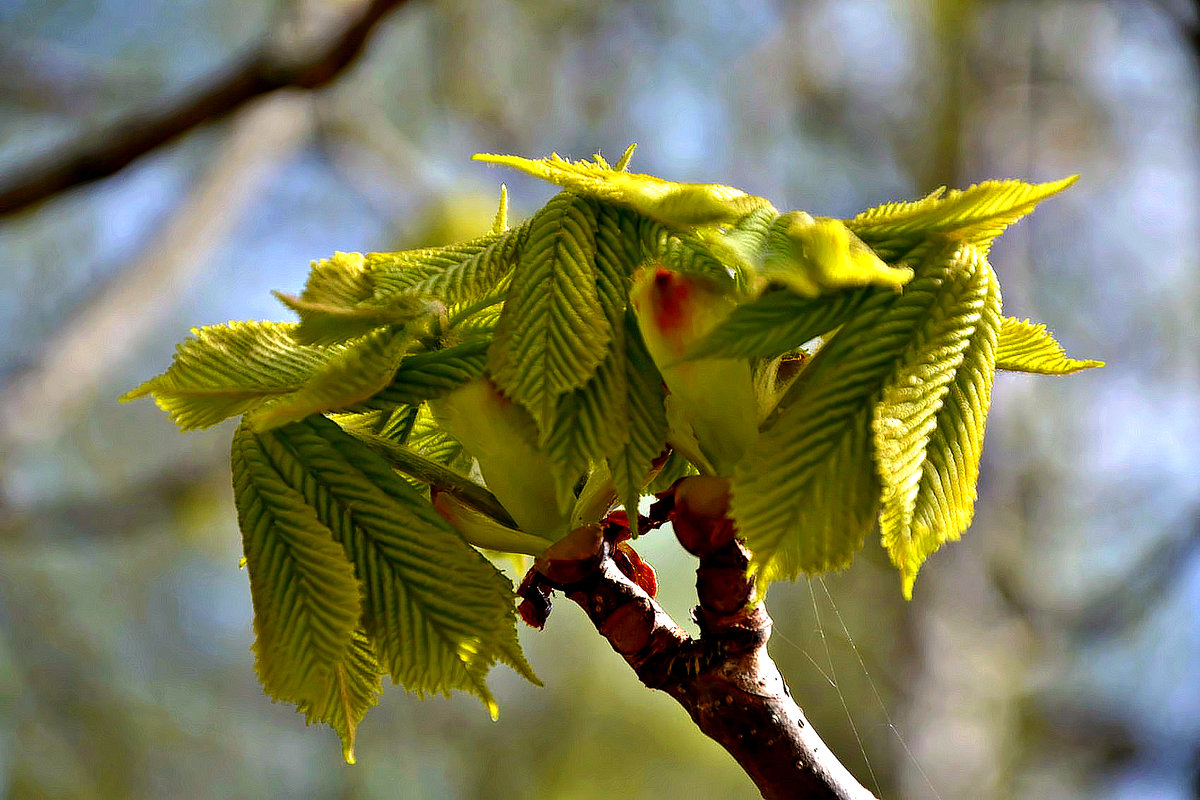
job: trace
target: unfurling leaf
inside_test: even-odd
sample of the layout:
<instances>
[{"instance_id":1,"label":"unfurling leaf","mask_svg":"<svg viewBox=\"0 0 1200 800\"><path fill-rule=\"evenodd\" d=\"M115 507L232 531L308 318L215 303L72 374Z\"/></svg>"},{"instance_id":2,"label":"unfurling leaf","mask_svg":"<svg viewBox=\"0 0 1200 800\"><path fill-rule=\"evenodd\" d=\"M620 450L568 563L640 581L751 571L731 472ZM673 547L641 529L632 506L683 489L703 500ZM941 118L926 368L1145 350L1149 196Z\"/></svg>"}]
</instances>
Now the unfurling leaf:
<instances>
[{"instance_id":1,"label":"unfurling leaf","mask_svg":"<svg viewBox=\"0 0 1200 800\"><path fill-rule=\"evenodd\" d=\"M1050 375L1066 375L1086 369L1104 366L1104 362L1095 360L1078 360L1066 356L1065 351L1043 324L1035 324L1028 320L1005 317L1001 324L996 357L998 369Z\"/></svg>"},{"instance_id":2,"label":"unfurling leaf","mask_svg":"<svg viewBox=\"0 0 1200 800\"><path fill-rule=\"evenodd\" d=\"M801 211L793 211L778 217L768 234L761 273L768 279L783 285L800 295L810 297L851 288L877 286L898 289L912 278L912 270L905 267L893 267L885 263L838 219L814 218Z\"/></svg>"},{"instance_id":3,"label":"unfurling leaf","mask_svg":"<svg viewBox=\"0 0 1200 800\"><path fill-rule=\"evenodd\" d=\"M296 392L342 351L337 348L318 348L298 344L294 337L298 325L266 322L232 322L227 325L209 326L192 330L192 337L178 344L172 365L166 372L144 383L120 398L126 402L149 394L182 430L205 428L246 412L266 402Z\"/></svg>"},{"instance_id":4,"label":"unfurling leaf","mask_svg":"<svg viewBox=\"0 0 1200 800\"><path fill-rule=\"evenodd\" d=\"M671 226L682 228L736 221L755 209L767 204L765 199L753 196L732 187L715 184L676 183L652 176L613 169L602 163L584 161L570 162L555 154L536 160L507 155L475 154L475 160L508 166L563 187L576 194L593 198L602 202L631 208L650 218Z\"/></svg>"},{"instance_id":5,"label":"unfurling leaf","mask_svg":"<svg viewBox=\"0 0 1200 800\"><path fill-rule=\"evenodd\" d=\"M899 295L887 289L876 289L853 316L810 361L781 402L780 407L733 475L731 512L755 557L754 567L766 581L846 567L871 528L880 493L870 450L870 423L874 401L936 303L944 285L961 267L953 249L931 247L917 260L915 277Z\"/></svg>"},{"instance_id":6,"label":"unfurling leaf","mask_svg":"<svg viewBox=\"0 0 1200 800\"><path fill-rule=\"evenodd\" d=\"M296 391L279 397L251 411L247 417L257 429L264 430L308 417L313 414L350 408L362 403L389 384L411 342L411 336L402 329L384 328L347 345L333 356Z\"/></svg>"},{"instance_id":7,"label":"unfurling leaf","mask_svg":"<svg viewBox=\"0 0 1200 800\"><path fill-rule=\"evenodd\" d=\"M897 258L922 242L940 238L951 241L973 244L985 253L990 245L1007 227L1032 211L1039 202L1067 188L1077 180L1077 175L1038 185L1015 180L987 181L963 190L953 190L946 193L944 187L917 201L889 203L863 212L846 222L847 227L885 259Z\"/></svg>"},{"instance_id":8,"label":"unfurling leaf","mask_svg":"<svg viewBox=\"0 0 1200 800\"><path fill-rule=\"evenodd\" d=\"M588 201L563 193L552 199L531 221L529 233L511 284L489 356L489 371L504 393L528 409L542 431L546 430L554 417L559 397L583 385L597 370L613 332L597 297L595 207Z\"/></svg>"}]
</instances>

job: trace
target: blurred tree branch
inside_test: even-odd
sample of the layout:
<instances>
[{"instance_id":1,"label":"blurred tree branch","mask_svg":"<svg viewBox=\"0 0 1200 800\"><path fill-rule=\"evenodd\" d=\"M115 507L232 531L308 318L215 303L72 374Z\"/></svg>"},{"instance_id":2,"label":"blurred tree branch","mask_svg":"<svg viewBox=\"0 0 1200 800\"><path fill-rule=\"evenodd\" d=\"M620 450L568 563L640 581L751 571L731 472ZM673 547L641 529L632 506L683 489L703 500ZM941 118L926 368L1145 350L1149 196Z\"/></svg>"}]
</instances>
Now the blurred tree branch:
<instances>
[{"instance_id":1,"label":"blurred tree branch","mask_svg":"<svg viewBox=\"0 0 1200 800\"><path fill-rule=\"evenodd\" d=\"M348 5L352 10L334 35L322 37L316 42L284 47L271 36L253 53L188 95L130 115L102 131L87 131L76 143L57 153L16 170L0 182L0 216L16 212L71 188L112 175L144 155L208 121L224 117L259 96L287 87L313 89L329 83L357 58L379 22L408 0L362 0Z\"/></svg>"},{"instance_id":2,"label":"blurred tree branch","mask_svg":"<svg viewBox=\"0 0 1200 800\"><path fill-rule=\"evenodd\" d=\"M230 129L228 142L220 149L190 195L149 246L44 346L39 362L0 391L0 444L43 442L61 429L63 422L92 399L96 387L120 360L174 310L176 300L191 286L206 257L218 243L258 187L278 165L311 138L313 114L307 94L283 92L261 100L239 113Z\"/></svg>"}]
</instances>

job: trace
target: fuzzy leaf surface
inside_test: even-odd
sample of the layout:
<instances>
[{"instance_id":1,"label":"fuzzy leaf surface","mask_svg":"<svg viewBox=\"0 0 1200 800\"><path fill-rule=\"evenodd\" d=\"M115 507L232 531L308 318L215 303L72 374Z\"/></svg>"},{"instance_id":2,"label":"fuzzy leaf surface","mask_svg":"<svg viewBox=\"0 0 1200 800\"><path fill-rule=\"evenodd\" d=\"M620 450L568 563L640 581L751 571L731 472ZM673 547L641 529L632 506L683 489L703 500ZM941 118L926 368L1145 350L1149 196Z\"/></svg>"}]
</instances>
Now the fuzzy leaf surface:
<instances>
[{"instance_id":1,"label":"fuzzy leaf surface","mask_svg":"<svg viewBox=\"0 0 1200 800\"><path fill-rule=\"evenodd\" d=\"M945 191L944 187L917 201L888 203L863 212L846 222L847 227L886 260L893 260L926 239L936 237L976 245L985 252L992 241L1010 225L1031 212L1039 202L1067 188L1077 180L1077 175L1038 185L1016 180L986 181L964 190Z\"/></svg>"},{"instance_id":2,"label":"fuzzy leaf surface","mask_svg":"<svg viewBox=\"0 0 1200 800\"><path fill-rule=\"evenodd\" d=\"M997 368L1002 370L1052 375L1065 375L1091 368L1103 367L1105 362L1096 360L1079 360L1068 357L1062 347L1053 337L1044 324L1036 324L1028 320L1005 317L1001 324L996 356Z\"/></svg>"},{"instance_id":3,"label":"fuzzy leaf surface","mask_svg":"<svg viewBox=\"0 0 1200 800\"><path fill-rule=\"evenodd\" d=\"M375 453L331 422L320 416L257 435L272 464L294 490L300 492L348 555L364 591L364 625L380 665L407 690L421 695L462 690L479 696L494 716L497 708L484 679L493 664L500 660L536 682L517 641L512 585Z\"/></svg>"},{"instance_id":4,"label":"fuzzy leaf surface","mask_svg":"<svg viewBox=\"0 0 1200 800\"><path fill-rule=\"evenodd\" d=\"M959 441L958 432L944 429L960 424L972 426L986 418L987 405L979 405L979 394L969 397L951 391L960 370L983 374L992 371L993 347L967 354L970 344L981 344L974 336L982 318L992 280L986 260L980 252L968 246L957 260L961 268L946 276L925 318L921 321L874 408L872 424L876 465L882 488L879 520L883 544L902 573L905 595L910 597L913 580L921 563L950 536L960 533L941 526L916 528L916 507L933 446L945 448L949 437ZM974 485L952 487L959 498L974 491ZM957 463L956 478L977 469ZM940 452L936 458L957 460L957 454ZM994 339L994 308L989 318L993 330L985 336Z\"/></svg>"},{"instance_id":5,"label":"fuzzy leaf surface","mask_svg":"<svg viewBox=\"0 0 1200 800\"><path fill-rule=\"evenodd\" d=\"M506 394L527 408L543 432L553 420L559 397L583 385L594 373L604 357L613 332L597 297L595 212L591 201L563 193L554 197L530 222L529 235L515 273L489 355L489 369L495 381Z\"/></svg>"},{"instance_id":6,"label":"fuzzy leaf surface","mask_svg":"<svg viewBox=\"0 0 1200 800\"><path fill-rule=\"evenodd\" d=\"M296 391L278 398L250 412L248 418L257 429L263 430L303 419L313 414L352 408L376 394L390 383L411 342L411 336L402 329L384 328L347 345L326 362Z\"/></svg>"},{"instance_id":7,"label":"fuzzy leaf surface","mask_svg":"<svg viewBox=\"0 0 1200 800\"><path fill-rule=\"evenodd\" d=\"M793 351L814 338L827 333L844 324L851 318L871 291L864 289L845 290L817 298L804 297L786 289L767 292L754 300L738 306L708 334L690 347L685 357L690 360L704 358L770 358Z\"/></svg>"},{"instance_id":8,"label":"fuzzy leaf surface","mask_svg":"<svg viewBox=\"0 0 1200 800\"><path fill-rule=\"evenodd\" d=\"M248 411L266 402L298 391L342 351L338 348L320 348L301 345L293 338L298 325L266 322L232 322L228 324L192 329L192 337L177 345L173 362L166 372L144 383L122 397L123 402L150 394L181 430L205 428Z\"/></svg>"},{"instance_id":9,"label":"fuzzy leaf surface","mask_svg":"<svg viewBox=\"0 0 1200 800\"><path fill-rule=\"evenodd\" d=\"M254 607L256 669L266 692L274 699L296 703L310 720L328 721L352 747L354 726L367 706L352 702L342 704L338 700L342 684L355 668L354 637L361 612L360 587L344 550L304 497L282 477L245 424L235 434L231 455L235 498Z\"/></svg>"}]
</instances>

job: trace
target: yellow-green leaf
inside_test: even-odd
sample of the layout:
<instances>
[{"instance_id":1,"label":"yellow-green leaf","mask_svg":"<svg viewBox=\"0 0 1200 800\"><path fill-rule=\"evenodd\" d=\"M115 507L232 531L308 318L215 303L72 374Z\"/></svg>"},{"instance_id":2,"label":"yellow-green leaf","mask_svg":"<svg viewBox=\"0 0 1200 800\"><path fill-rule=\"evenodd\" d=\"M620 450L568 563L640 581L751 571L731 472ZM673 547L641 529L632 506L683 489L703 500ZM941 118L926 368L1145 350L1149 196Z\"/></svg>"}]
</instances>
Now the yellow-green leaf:
<instances>
[{"instance_id":1,"label":"yellow-green leaf","mask_svg":"<svg viewBox=\"0 0 1200 800\"><path fill-rule=\"evenodd\" d=\"M1006 317L1002 321L996 355L997 369L1051 375L1066 375L1086 369L1105 366L1104 362L1096 360L1079 360L1068 357L1062 347L1053 337L1044 324L1036 324L1028 320Z\"/></svg>"},{"instance_id":2,"label":"yellow-green leaf","mask_svg":"<svg viewBox=\"0 0 1200 800\"><path fill-rule=\"evenodd\" d=\"M811 359L733 475L731 511L754 556L753 567L766 581L846 567L871 528L879 494L878 481L869 448L872 405L904 352L918 335L945 282L959 269L952 248L930 248L916 262L916 276L898 295L889 289L875 289L858 311Z\"/></svg>"},{"instance_id":3,"label":"yellow-green leaf","mask_svg":"<svg viewBox=\"0 0 1200 800\"><path fill-rule=\"evenodd\" d=\"M911 598L914 576L921 563L944 543L958 539L971 523L974 512L982 448L994 377L994 359L1001 312L1000 289L993 270L985 263L988 284L981 315L939 413L925 454L909 540L891 551L894 562L901 571L903 592L906 598Z\"/></svg>"},{"instance_id":4,"label":"yellow-green leaf","mask_svg":"<svg viewBox=\"0 0 1200 800\"><path fill-rule=\"evenodd\" d=\"M1031 212L1038 203L1072 185L1079 176L1071 176L1054 182L1031 184L1016 180L987 181L963 190L953 190L946 193L944 187L917 201L888 203L860 213L845 224L885 260L895 259L926 238L938 237L975 245L986 253L990 243L1010 225Z\"/></svg>"},{"instance_id":5,"label":"yellow-green leaf","mask_svg":"<svg viewBox=\"0 0 1200 800\"><path fill-rule=\"evenodd\" d=\"M364 591L364 625L381 666L409 691L422 695L462 690L479 696L494 716L497 708L484 678L495 662L507 663L530 680L537 681L521 653L515 630L515 598L510 582L456 532L427 501L394 472L380 456L324 418L316 417L257 435L273 465L295 491L299 491L349 555Z\"/></svg>"},{"instance_id":6,"label":"yellow-green leaf","mask_svg":"<svg viewBox=\"0 0 1200 800\"><path fill-rule=\"evenodd\" d=\"M125 401L152 394L158 404L183 431L207 427L299 390L341 352L339 348L318 348L298 344L294 337L297 325L265 322L232 322L227 325L211 326L192 330L192 337L179 344L172 364L166 372L144 383L120 398Z\"/></svg>"},{"instance_id":7,"label":"yellow-green leaf","mask_svg":"<svg viewBox=\"0 0 1200 800\"><path fill-rule=\"evenodd\" d=\"M272 698L298 704L314 720L352 719L332 701L339 695L339 682L353 662L353 637L361 616L360 588L345 551L300 492L292 488L264 452L249 427L242 425L235 434L232 450L233 482L254 611L256 668L265 690Z\"/></svg>"},{"instance_id":8,"label":"yellow-green leaf","mask_svg":"<svg viewBox=\"0 0 1200 800\"><path fill-rule=\"evenodd\" d=\"M951 408L949 415L940 413L981 320L991 281L985 258L975 249L966 246L957 260L961 268L950 273L937 289L935 301L917 327L916 333L875 403L872 423L876 465L882 488L879 520L883 544L903 574L906 595L910 593L915 572L925 558L945 540L948 533L940 528L915 530L915 513L931 441L941 426L986 415L986 408ZM983 363L982 369L991 370L990 363Z\"/></svg>"},{"instance_id":9,"label":"yellow-green leaf","mask_svg":"<svg viewBox=\"0 0 1200 800\"><path fill-rule=\"evenodd\" d=\"M489 371L504 392L529 410L541 430L545 430L553 418L560 395L582 386L595 372L605 355L613 331L597 297L595 212L591 202L563 192L555 197L531 220L529 233L511 284L489 356Z\"/></svg>"},{"instance_id":10,"label":"yellow-green leaf","mask_svg":"<svg viewBox=\"0 0 1200 800\"><path fill-rule=\"evenodd\" d=\"M343 348L330 359L299 389L252 411L248 417L256 429L265 430L302 419L314 414L351 408L371 397L390 383L411 341L411 336L405 331L388 328L379 330Z\"/></svg>"},{"instance_id":11,"label":"yellow-green leaf","mask_svg":"<svg viewBox=\"0 0 1200 800\"><path fill-rule=\"evenodd\" d=\"M528 159L515 156L491 154L475 154L475 160L508 166L563 187L576 194L632 208L652 219L679 228L736 221L753 210L767 204L765 199L753 196L732 187L716 184L676 183L648 175L624 172L593 161L570 162L554 154L542 159Z\"/></svg>"},{"instance_id":12,"label":"yellow-green leaf","mask_svg":"<svg viewBox=\"0 0 1200 800\"><path fill-rule=\"evenodd\" d=\"M813 217L801 211L793 211L779 216L768 233L761 272L767 279L781 284L801 295L810 297L851 288L877 286L898 289L912 278L912 270L906 267L893 267L883 261L839 220Z\"/></svg>"},{"instance_id":13,"label":"yellow-green leaf","mask_svg":"<svg viewBox=\"0 0 1200 800\"><path fill-rule=\"evenodd\" d=\"M346 658L334 668L334 679L329 686L329 693L322 703L301 703L298 710L305 715L306 723L325 722L337 732L341 741L343 758L347 764L356 764L355 749L357 726L370 708L376 705L382 692L381 671L373 653L372 646L364 631L356 630L352 637L350 650Z\"/></svg>"}]
</instances>

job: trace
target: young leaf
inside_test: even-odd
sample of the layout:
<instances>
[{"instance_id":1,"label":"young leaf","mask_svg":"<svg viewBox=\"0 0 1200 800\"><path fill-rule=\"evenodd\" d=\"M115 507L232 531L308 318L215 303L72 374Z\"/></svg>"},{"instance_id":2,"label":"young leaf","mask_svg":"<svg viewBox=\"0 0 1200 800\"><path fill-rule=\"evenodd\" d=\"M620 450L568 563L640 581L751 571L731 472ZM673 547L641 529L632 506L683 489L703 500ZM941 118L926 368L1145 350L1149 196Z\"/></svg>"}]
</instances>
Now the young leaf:
<instances>
[{"instance_id":1,"label":"young leaf","mask_svg":"<svg viewBox=\"0 0 1200 800\"><path fill-rule=\"evenodd\" d=\"M448 348L410 355L404 358L388 386L361 404L364 409L388 409L399 405L414 404L441 397L465 383L483 374L491 341L481 337Z\"/></svg>"},{"instance_id":2,"label":"young leaf","mask_svg":"<svg viewBox=\"0 0 1200 800\"><path fill-rule=\"evenodd\" d=\"M334 668L334 679L329 686L329 693L321 703L301 703L298 710L304 714L307 723L325 722L337 732L342 742L343 759L348 765L356 763L354 750L357 726L370 708L377 704L382 690L381 671L372 651L371 643L363 631L357 629L352 636L351 646L346 658Z\"/></svg>"},{"instance_id":3,"label":"young leaf","mask_svg":"<svg viewBox=\"0 0 1200 800\"><path fill-rule=\"evenodd\" d=\"M297 391L342 351L338 348L315 348L298 344L294 337L297 325L265 322L232 322L227 325L211 326L192 330L192 337L178 344L172 365L165 373L150 380L123 396L122 402L152 394L158 404L183 431L208 427L230 417L242 414L268 401Z\"/></svg>"},{"instance_id":4,"label":"young leaf","mask_svg":"<svg viewBox=\"0 0 1200 800\"><path fill-rule=\"evenodd\" d=\"M768 292L756 299L738 306L708 334L690 347L684 357L689 360L703 358L772 358L791 351L847 322L872 290L868 289L845 290L815 298L803 297L787 289Z\"/></svg>"},{"instance_id":5,"label":"young leaf","mask_svg":"<svg viewBox=\"0 0 1200 800\"><path fill-rule=\"evenodd\" d=\"M370 253L365 256L364 267L371 285L373 299L380 300L400 293L433 294L421 288L425 282L434 280L438 276L456 269L462 269L462 265L488 251L494 245L516 235L516 230L502 233L492 233L464 242L441 247L427 248L391 253ZM316 300L320 298L305 298Z\"/></svg>"},{"instance_id":6,"label":"young leaf","mask_svg":"<svg viewBox=\"0 0 1200 800\"><path fill-rule=\"evenodd\" d=\"M788 392L775 415L734 472L731 511L755 558L754 567L766 581L846 567L869 531L879 492L868 446L872 404L902 354L916 335L948 277L958 268L951 249L928 249L918 262L916 276L899 295L880 289L868 296L855 316L819 350Z\"/></svg>"},{"instance_id":7,"label":"young leaf","mask_svg":"<svg viewBox=\"0 0 1200 800\"><path fill-rule=\"evenodd\" d=\"M300 492L349 555L364 590L364 623L380 664L407 690L421 695L462 690L479 696L494 716L497 708L484 679L493 664L500 660L537 682L520 651L515 629L514 594L508 580L460 537L425 500L372 451L319 415L257 436L265 452L292 489Z\"/></svg>"},{"instance_id":8,"label":"young leaf","mask_svg":"<svg viewBox=\"0 0 1200 800\"><path fill-rule=\"evenodd\" d=\"M987 288L980 318L965 351L963 363L958 369L940 410L927 448L917 495L910 538L903 546L892 549L894 563L901 569L905 598L911 598L913 575L925 558L944 543L959 538L972 521L986 420L993 386L997 331L1000 325L1001 305L999 286L994 273L984 260L980 266L986 273Z\"/></svg>"},{"instance_id":9,"label":"young leaf","mask_svg":"<svg viewBox=\"0 0 1200 800\"><path fill-rule=\"evenodd\" d=\"M263 430L303 419L313 414L350 408L365 401L390 383L411 341L411 337L405 330L382 329L346 346L330 359L297 391L282 396L250 412L247 418L256 429Z\"/></svg>"},{"instance_id":10,"label":"young leaf","mask_svg":"<svg viewBox=\"0 0 1200 800\"><path fill-rule=\"evenodd\" d=\"M632 535L637 536L637 509L643 487L655 460L665 450L668 428L664 408L665 394L663 381L643 341L634 316L630 310L625 317L626 371L624 384L627 391L627 439L617 452L608 454L608 463L620 502L627 510Z\"/></svg>"},{"instance_id":11,"label":"young leaf","mask_svg":"<svg viewBox=\"0 0 1200 800\"><path fill-rule=\"evenodd\" d=\"M940 189L917 201L889 203L863 212L846 222L847 227L873 248L882 259L891 260L927 238L938 237L975 245L986 254L991 242L1010 225L1032 211L1039 202L1067 188L1075 182L1078 175L1038 185L1015 180L987 181L963 190L954 190L947 193Z\"/></svg>"},{"instance_id":12,"label":"young leaf","mask_svg":"<svg viewBox=\"0 0 1200 800\"><path fill-rule=\"evenodd\" d=\"M1002 320L996 357L998 369L1050 375L1065 375L1091 368L1104 366L1104 362L1095 360L1079 360L1067 357L1064 350L1043 324L1035 324L1028 320L1007 317Z\"/></svg>"},{"instance_id":13,"label":"young leaf","mask_svg":"<svg viewBox=\"0 0 1200 800\"><path fill-rule=\"evenodd\" d=\"M802 211L793 211L780 216L772 225L767 237L761 272L765 277L807 297L863 286L876 286L898 289L912 278L912 270L905 267L892 267L884 262L839 220L812 217Z\"/></svg>"},{"instance_id":14,"label":"young leaf","mask_svg":"<svg viewBox=\"0 0 1200 800\"><path fill-rule=\"evenodd\" d=\"M767 203L765 199L753 196L732 187L715 184L676 183L648 175L624 172L610 168L605 164L586 161L570 162L554 154L542 159L534 160L513 156L490 154L476 154L473 159L508 166L563 187L576 194L631 208L652 219L677 228L733 222Z\"/></svg>"},{"instance_id":15,"label":"young leaf","mask_svg":"<svg viewBox=\"0 0 1200 800\"><path fill-rule=\"evenodd\" d=\"M471 381L429 404L438 426L453 436L477 462L484 481L524 531L555 540L566 534L573 497L564 497L555 484L556 466L553 460L538 444L538 429L527 411L500 392L490 379L484 377Z\"/></svg>"},{"instance_id":16,"label":"young leaf","mask_svg":"<svg viewBox=\"0 0 1200 800\"><path fill-rule=\"evenodd\" d=\"M984 256L967 246L958 260L962 268L949 275L937 290L936 299L923 319L919 321L914 335L874 406L872 424L876 465L882 488L879 520L883 544L903 574L906 597L911 595L911 585L921 561L944 541L949 532L940 528L915 530L916 504L932 439L938 433L943 440L948 432L938 430L938 425L985 418L987 408L953 408L943 416L944 402L964 360L964 355L980 323L991 280ZM971 357L975 371L992 371L991 355L975 353Z\"/></svg>"},{"instance_id":17,"label":"young leaf","mask_svg":"<svg viewBox=\"0 0 1200 800\"><path fill-rule=\"evenodd\" d=\"M564 193L557 195L531 220L529 234L513 279L489 355L489 372L506 394L527 408L543 432L554 418L559 396L583 385L594 373L604 357L612 332L597 295L595 256L596 224L592 202Z\"/></svg>"},{"instance_id":18,"label":"young leaf","mask_svg":"<svg viewBox=\"0 0 1200 800\"><path fill-rule=\"evenodd\" d=\"M589 470L589 466L621 451L630 438L630 420L626 330L625 320L631 274L642 257L637 238L637 218L625 211L610 208L598 210L596 217L596 284L597 298L613 336L606 353L595 374L582 386L561 396L552 424L542 430L539 446L554 460L560 505L569 504L573 499L573 490L580 477Z\"/></svg>"},{"instance_id":19,"label":"young leaf","mask_svg":"<svg viewBox=\"0 0 1200 800\"><path fill-rule=\"evenodd\" d=\"M234 491L254 609L256 668L265 690L272 698L298 704L309 718L330 722L344 739L352 744L353 728L366 705L339 706L334 700L339 695L339 683L354 665L353 642L361 611L359 586L345 552L302 495L291 487L264 453L251 430L244 424L235 434L231 453Z\"/></svg>"},{"instance_id":20,"label":"young leaf","mask_svg":"<svg viewBox=\"0 0 1200 800\"><path fill-rule=\"evenodd\" d=\"M364 336L380 327L410 323L419 318L433 318L442 310L441 306L416 296L396 295L381 301L365 302L348 305L320 302L275 292L275 297L300 317L300 326L295 332L296 339L303 344L329 345L347 341Z\"/></svg>"},{"instance_id":21,"label":"young leaf","mask_svg":"<svg viewBox=\"0 0 1200 800\"><path fill-rule=\"evenodd\" d=\"M486 296L495 290L497 286L516 266L529 233L529 222L517 228L488 237L484 246L470 256L410 284L406 289L414 293L438 298L448 304L467 303Z\"/></svg>"}]
</instances>

